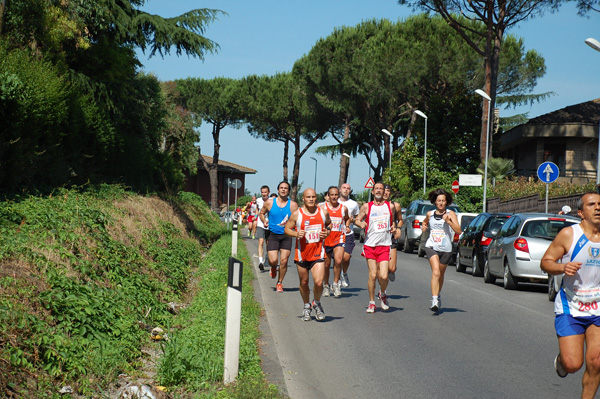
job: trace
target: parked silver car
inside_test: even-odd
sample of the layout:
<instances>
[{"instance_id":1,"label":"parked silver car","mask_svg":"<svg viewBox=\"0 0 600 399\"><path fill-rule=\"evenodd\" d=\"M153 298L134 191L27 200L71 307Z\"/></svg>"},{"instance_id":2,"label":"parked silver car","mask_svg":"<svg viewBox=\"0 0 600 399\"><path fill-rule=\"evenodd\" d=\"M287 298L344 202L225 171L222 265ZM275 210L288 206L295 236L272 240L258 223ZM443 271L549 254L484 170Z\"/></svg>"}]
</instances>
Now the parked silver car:
<instances>
[{"instance_id":1,"label":"parked silver car","mask_svg":"<svg viewBox=\"0 0 600 399\"><path fill-rule=\"evenodd\" d=\"M547 283L548 275L540 269L540 261L552 241L561 229L580 222L578 218L570 216L546 214L542 213L520 213L512 216L502 227L489 245L484 266L484 282L493 283L498 278L503 278L504 289L516 289L520 280Z\"/></svg>"},{"instance_id":2,"label":"parked silver car","mask_svg":"<svg viewBox=\"0 0 600 399\"><path fill-rule=\"evenodd\" d=\"M415 244L421 235L421 224L425 217L427 212L435 209L435 205L428 200L414 200L408 207L403 217L403 225L401 229L401 239L399 245L405 253L412 253ZM459 214L460 210L456 205L451 205L446 208Z\"/></svg>"}]
</instances>

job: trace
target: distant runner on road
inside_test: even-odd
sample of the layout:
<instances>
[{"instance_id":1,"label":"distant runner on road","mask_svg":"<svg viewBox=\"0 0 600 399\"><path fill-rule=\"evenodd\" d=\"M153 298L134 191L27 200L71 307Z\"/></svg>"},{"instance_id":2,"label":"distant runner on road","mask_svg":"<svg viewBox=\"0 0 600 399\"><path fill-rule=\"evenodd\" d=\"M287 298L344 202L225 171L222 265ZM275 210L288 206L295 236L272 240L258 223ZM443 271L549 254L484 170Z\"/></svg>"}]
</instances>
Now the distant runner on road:
<instances>
[{"instance_id":1,"label":"distant runner on road","mask_svg":"<svg viewBox=\"0 0 600 399\"><path fill-rule=\"evenodd\" d=\"M366 233L362 256L366 258L369 271L368 286L370 301L366 311L368 313L374 313L376 308L375 304L374 295L376 287L376 281L379 281L380 289L378 296L381 302L381 306L382 310L389 310L389 305L386 290L388 283L388 271L390 255L391 236L395 231L394 223L395 215L395 211L388 202L383 199L384 189L384 185L380 182L376 182L373 189L374 200L361 206L360 211L356 219L355 224L360 227L364 228Z\"/></svg>"},{"instance_id":2,"label":"distant runner on road","mask_svg":"<svg viewBox=\"0 0 600 399\"><path fill-rule=\"evenodd\" d=\"M335 297L341 297L341 285L340 278L345 245L346 231L349 220L348 212L346 206L338 202L339 194L339 190L335 185L328 188L327 197L327 202L323 203L322 208L328 212L331 220L331 232L324 242L325 248L325 272L323 292L323 296L329 296L331 291ZM333 263L334 274L333 283L330 291L329 280L329 270L332 259Z\"/></svg>"},{"instance_id":3,"label":"distant runner on road","mask_svg":"<svg viewBox=\"0 0 600 399\"><path fill-rule=\"evenodd\" d=\"M278 196L267 201L260 212L260 217L265 227L269 227L270 233L268 243L268 253L269 263L271 267L270 275L273 279L277 277L277 263L279 257L279 277L276 286L277 292L283 292L283 280L287 271L287 264L292 245L292 240L284 234L284 229L287 222L292 213L298 209L297 203L288 198L290 186L285 180L278 184Z\"/></svg>"},{"instance_id":4,"label":"distant runner on road","mask_svg":"<svg viewBox=\"0 0 600 399\"><path fill-rule=\"evenodd\" d=\"M349 278L347 274L353 250L355 246L354 226L353 222L359 212L359 207L358 203L349 197L352 191L351 187L347 182L341 185L339 192L340 195L338 201L346 206L348 210L349 218L350 223L346 229L345 245L342 263L342 269L340 277L342 287L347 288L349 285Z\"/></svg>"},{"instance_id":5,"label":"distant runner on road","mask_svg":"<svg viewBox=\"0 0 600 399\"><path fill-rule=\"evenodd\" d=\"M558 336L559 352L554 361L554 366L558 375L563 378L570 373L574 373L582 367L585 359L586 368L583 375L581 399L594 398L600 384L600 228L600 195L594 192L585 194L577 201L578 213L582 223L563 228L549 246L541 261L541 269L551 275L564 274L561 287L556 297L554 306L556 335Z\"/></svg>"},{"instance_id":6,"label":"distant runner on road","mask_svg":"<svg viewBox=\"0 0 600 399\"><path fill-rule=\"evenodd\" d=\"M268 241L269 233L270 232L268 228L265 228L264 224L261 218L257 216L257 223L256 236L258 239L258 248L259 268L262 272L264 269L264 249L263 249L265 241L269 242ZM263 185L260 190L261 194L261 198L257 198L256 204L257 202L258 212L263 208L265 202L269 200L270 189L268 185Z\"/></svg>"},{"instance_id":7,"label":"distant runner on road","mask_svg":"<svg viewBox=\"0 0 600 399\"><path fill-rule=\"evenodd\" d=\"M323 288L324 266L325 249L323 243L330 232L331 221L327 211L316 205L317 196L315 190L307 187L303 194L304 206L293 212L285 227L286 236L296 238L296 252L295 257L300 283L299 289L304 305L302 317L304 321L310 321L312 308L316 312L316 319L320 321L325 320L325 314L320 301ZM314 282L312 307L310 302L309 271L311 272Z\"/></svg>"}]
</instances>

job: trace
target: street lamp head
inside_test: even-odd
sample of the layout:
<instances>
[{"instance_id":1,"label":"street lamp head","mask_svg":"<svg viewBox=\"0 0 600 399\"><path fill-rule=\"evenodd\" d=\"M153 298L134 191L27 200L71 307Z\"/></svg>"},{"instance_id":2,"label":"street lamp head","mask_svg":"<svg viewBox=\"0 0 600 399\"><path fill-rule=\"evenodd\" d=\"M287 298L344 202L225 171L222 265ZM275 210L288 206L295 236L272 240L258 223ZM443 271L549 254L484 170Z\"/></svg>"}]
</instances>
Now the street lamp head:
<instances>
[{"instance_id":1,"label":"street lamp head","mask_svg":"<svg viewBox=\"0 0 600 399\"><path fill-rule=\"evenodd\" d=\"M428 118L426 115L426 114L419 110L416 110L415 113L416 114L419 116L420 116L425 119L429 119Z\"/></svg>"},{"instance_id":2,"label":"street lamp head","mask_svg":"<svg viewBox=\"0 0 600 399\"><path fill-rule=\"evenodd\" d=\"M385 134L390 137L394 137L393 136L387 129L384 129L380 130Z\"/></svg>"},{"instance_id":3,"label":"street lamp head","mask_svg":"<svg viewBox=\"0 0 600 399\"><path fill-rule=\"evenodd\" d=\"M316 158L312 157L309 158L313 160L316 162L318 160Z\"/></svg>"},{"instance_id":4,"label":"street lamp head","mask_svg":"<svg viewBox=\"0 0 600 399\"><path fill-rule=\"evenodd\" d=\"M600 51L600 42L597 40L593 38L587 38L585 41L586 44L594 49L598 51Z\"/></svg>"},{"instance_id":5,"label":"street lamp head","mask_svg":"<svg viewBox=\"0 0 600 399\"><path fill-rule=\"evenodd\" d=\"M345 153L342 153L342 155L350 159L351 158L349 154Z\"/></svg>"},{"instance_id":6,"label":"street lamp head","mask_svg":"<svg viewBox=\"0 0 600 399\"><path fill-rule=\"evenodd\" d=\"M475 90L475 93L479 95L488 101L491 101L491 99L489 95L487 93L480 89L476 89L478 90Z\"/></svg>"}]
</instances>

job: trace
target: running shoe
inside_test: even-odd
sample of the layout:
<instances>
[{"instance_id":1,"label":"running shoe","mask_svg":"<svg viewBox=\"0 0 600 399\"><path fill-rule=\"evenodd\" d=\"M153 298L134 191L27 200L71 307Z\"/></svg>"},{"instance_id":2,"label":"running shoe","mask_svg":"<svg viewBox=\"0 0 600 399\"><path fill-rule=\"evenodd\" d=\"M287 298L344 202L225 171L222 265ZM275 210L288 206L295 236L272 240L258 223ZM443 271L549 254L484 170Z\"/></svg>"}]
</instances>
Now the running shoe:
<instances>
[{"instance_id":1,"label":"running shoe","mask_svg":"<svg viewBox=\"0 0 600 399\"><path fill-rule=\"evenodd\" d=\"M333 290L333 293L334 297L341 297L341 292L340 283L336 284L335 282L332 286Z\"/></svg>"},{"instance_id":2,"label":"running shoe","mask_svg":"<svg viewBox=\"0 0 600 399\"><path fill-rule=\"evenodd\" d=\"M432 299L430 309L431 311L436 312L439 310L439 300L437 299Z\"/></svg>"},{"instance_id":3,"label":"running shoe","mask_svg":"<svg viewBox=\"0 0 600 399\"><path fill-rule=\"evenodd\" d=\"M303 313L302 320L305 321L310 321L311 319L311 314L312 310L309 306L309 308L305 308L303 309Z\"/></svg>"},{"instance_id":4,"label":"running shoe","mask_svg":"<svg viewBox=\"0 0 600 399\"><path fill-rule=\"evenodd\" d=\"M376 307L374 303L369 303L369 304L366 310L367 313L375 313Z\"/></svg>"},{"instance_id":5,"label":"running shoe","mask_svg":"<svg viewBox=\"0 0 600 399\"><path fill-rule=\"evenodd\" d=\"M280 282L279 281L276 285L276 291L279 292L284 292L282 283Z\"/></svg>"},{"instance_id":6,"label":"running shoe","mask_svg":"<svg viewBox=\"0 0 600 399\"><path fill-rule=\"evenodd\" d=\"M270 275L272 279L276 278L277 276L277 266L271 266Z\"/></svg>"},{"instance_id":7,"label":"running shoe","mask_svg":"<svg viewBox=\"0 0 600 399\"><path fill-rule=\"evenodd\" d=\"M258 268L259 266L259 270L263 271L265 270L264 265L265 264L261 262L260 264L259 262Z\"/></svg>"},{"instance_id":8,"label":"running shoe","mask_svg":"<svg viewBox=\"0 0 600 399\"><path fill-rule=\"evenodd\" d=\"M252 239L255 239L255 235L252 235Z\"/></svg>"},{"instance_id":9,"label":"running shoe","mask_svg":"<svg viewBox=\"0 0 600 399\"><path fill-rule=\"evenodd\" d=\"M378 296L381 302L381 307L384 311L389 309L389 305L388 301L387 296L386 294L382 294L381 291L379 291Z\"/></svg>"},{"instance_id":10,"label":"running shoe","mask_svg":"<svg viewBox=\"0 0 600 399\"><path fill-rule=\"evenodd\" d=\"M563 367L560 361L560 353L555 357L554 362L554 367L558 376L562 378L565 378L568 374L568 373Z\"/></svg>"},{"instance_id":11,"label":"running shoe","mask_svg":"<svg viewBox=\"0 0 600 399\"><path fill-rule=\"evenodd\" d=\"M324 284L323 286L323 290L322 295L324 297L329 297L330 295L330 286L328 284Z\"/></svg>"},{"instance_id":12,"label":"running shoe","mask_svg":"<svg viewBox=\"0 0 600 399\"><path fill-rule=\"evenodd\" d=\"M316 319L320 321L324 320L325 319L325 315L324 311L320 302L317 302L313 300L312 305L315 310L316 314Z\"/></svg>"},{"instance_id":13,"label":"running shoe","mask_svg":"<svg viewBox=\"0 0 600 399\"><path fill-rule=\"evenodd\" d=\"M388 278L390 282L394 282L395 280L395 272L389 272L388 274Z\"/></svg>"},{"instance_id":14,"label":"running shoe","mask_svg":"<svg viewBox=\"0 0 600 399\"><path fill-rule=\"evenodd\" d=\"M349 287L349 278L347 273L341 273L342 286L345 288Z\"/></svg>"},{"instance_id":15,"label":"running shoe","mask_svg":"<svg viewBox=\"0 0 600 399\"><path fill-rule=\"evenodd\" d=\"M342 287L347 288L349 285L349 281L347 279L347 274L345 274L342 272L340 276L340 279Z\"/></svg>"}]
</instances>

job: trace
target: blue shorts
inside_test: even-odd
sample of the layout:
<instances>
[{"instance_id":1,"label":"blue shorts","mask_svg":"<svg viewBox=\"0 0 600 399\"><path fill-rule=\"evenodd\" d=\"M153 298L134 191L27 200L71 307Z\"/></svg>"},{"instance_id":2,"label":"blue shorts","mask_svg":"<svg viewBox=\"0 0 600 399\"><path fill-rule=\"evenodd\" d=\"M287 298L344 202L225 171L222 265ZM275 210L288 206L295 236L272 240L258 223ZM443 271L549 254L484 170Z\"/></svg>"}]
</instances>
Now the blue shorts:
<instances>
[{"instance_id":1,"label":"blue shorts","mask_svg":"<svg viewBox=\"0 0 600 399\"><path fill-rule=\"evenodd\" d=\"M600 327L600 316L589 316L577 317L567 314L556 314L555 321L555 327L557 336L562 337L584 334L587 328L592 325Z\"/></svg>"},{"instance_id":2,"label":"blue shorts","mask_svg":"<svg viewBox=\"0 0 600 399\"><path fill-rule=\"evenodd\" d=\"M334 248L339 247L345 247L345 243L339 243L333 246L330 246L324 245L325 252L327 255L331 255L333 252Z\"/></svg>"}]
</instances>

